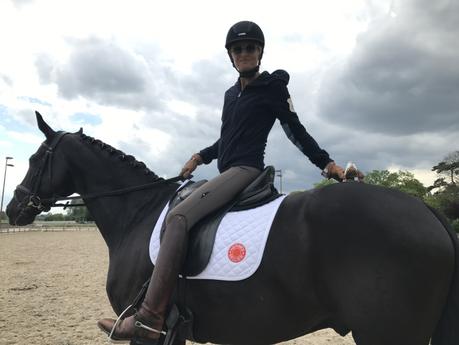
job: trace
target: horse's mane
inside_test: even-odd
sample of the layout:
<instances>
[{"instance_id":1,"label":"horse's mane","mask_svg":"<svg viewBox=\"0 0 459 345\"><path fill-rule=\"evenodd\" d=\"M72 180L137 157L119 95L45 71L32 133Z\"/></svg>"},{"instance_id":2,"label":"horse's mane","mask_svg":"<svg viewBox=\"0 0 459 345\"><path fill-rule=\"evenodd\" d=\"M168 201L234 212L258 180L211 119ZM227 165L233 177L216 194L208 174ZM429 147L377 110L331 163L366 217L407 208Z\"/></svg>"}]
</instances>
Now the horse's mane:
<instances>
[{"instance_id":1,"label":"horse's mane","mask_svg":"<svg viewBox=\"0 0 459 345\"><path fill-rule=\"evenodd\" d=\"M149 175L155 180L163 180L158 176L146 166L146 164L142 162L137 160L134 156L125 154L124 152L113 147L109 145L98 139L96 139L81 132L79 132L80 137L82 141L92 146L108 152L109 154L123 162L124 162L134 169L138 169L143 171L144 175Z\"/></svg>"}]
</instances>

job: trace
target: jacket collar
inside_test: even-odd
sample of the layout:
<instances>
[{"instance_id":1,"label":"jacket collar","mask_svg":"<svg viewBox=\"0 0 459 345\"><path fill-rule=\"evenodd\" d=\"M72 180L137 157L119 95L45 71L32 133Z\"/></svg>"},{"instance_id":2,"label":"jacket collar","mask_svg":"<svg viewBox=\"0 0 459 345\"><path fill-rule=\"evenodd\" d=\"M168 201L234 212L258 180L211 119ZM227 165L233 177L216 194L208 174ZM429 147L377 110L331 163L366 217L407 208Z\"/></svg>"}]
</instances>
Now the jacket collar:
<instances>
[{"instance_id":1,"label":"jacket collar","mask_svg":"<svg viewBox=\"0 0 459 345\"><path fill-rule=\"evenodd\" d=\"M270 80L271 80L271 75L269 72L265 71L263 71L257 78L247 85L247 87L255 87L268 85ZM239 77L234 85L239 91L241 88L240 79Z\"/></svg>"}]
</instances>

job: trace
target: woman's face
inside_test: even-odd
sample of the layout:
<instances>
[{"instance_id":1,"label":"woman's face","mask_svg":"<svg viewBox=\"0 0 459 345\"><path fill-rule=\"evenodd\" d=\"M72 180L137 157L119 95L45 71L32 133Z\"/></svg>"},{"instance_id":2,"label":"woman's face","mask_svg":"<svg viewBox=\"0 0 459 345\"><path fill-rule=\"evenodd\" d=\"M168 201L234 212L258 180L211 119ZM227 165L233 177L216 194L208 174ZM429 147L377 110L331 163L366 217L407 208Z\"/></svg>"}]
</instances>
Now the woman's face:
<instances>
[{"instance_id":1,"label":"woman's face","mask_svg":"<svg viewBox=\"0 0 459 345\"><path fill-rule=\"evenodd\" d=\"M233 44L230 48L230 52L234 62L235 66L239 72L249 71L254 68L258 65L261 53L261 48L256 42L252 41L240 41Z\"/></svg>"}]
</instances>

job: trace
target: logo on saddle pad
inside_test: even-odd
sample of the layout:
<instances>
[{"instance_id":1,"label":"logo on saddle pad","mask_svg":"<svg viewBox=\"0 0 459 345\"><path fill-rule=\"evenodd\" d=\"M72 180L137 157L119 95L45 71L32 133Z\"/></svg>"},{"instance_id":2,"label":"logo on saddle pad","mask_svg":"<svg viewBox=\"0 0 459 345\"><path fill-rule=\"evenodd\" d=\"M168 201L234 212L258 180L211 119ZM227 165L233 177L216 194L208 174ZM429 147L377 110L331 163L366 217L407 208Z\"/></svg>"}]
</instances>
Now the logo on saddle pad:
<instances>
[{"instance_id":1,"label":"logo on saddle pad","mask_svg":"<svg viewBox=\"0 0 459 345\"><path fill-rule=\"evenodd\" d=\"M246 253L246 249L243 244L239 243L236 243L231 246L228 251L228 256L229 260L235 263L238 263L245 259Z\"/></svg>"}]
</instances>

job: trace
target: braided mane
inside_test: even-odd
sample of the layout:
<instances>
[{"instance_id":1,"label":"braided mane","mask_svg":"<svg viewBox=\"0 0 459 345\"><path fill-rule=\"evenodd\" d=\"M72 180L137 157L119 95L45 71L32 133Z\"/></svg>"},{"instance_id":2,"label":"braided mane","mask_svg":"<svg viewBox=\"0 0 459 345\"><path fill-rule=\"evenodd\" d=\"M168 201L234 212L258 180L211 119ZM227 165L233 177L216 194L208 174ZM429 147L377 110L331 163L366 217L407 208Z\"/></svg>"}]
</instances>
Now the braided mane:
<instances>
[{"instance_id":1,"label":"braided mane","mask_svg":"<svg viewBox=\"0 0 459 345\"><path fill-rule=\"evenodd\" d=\"M109 154L123 162L127 163L130 167L134 169L138 169L143 171L144 175L149 175L155 180L163 180L147 167L145 163L136 160L135 156L125 154L124 152L113 147L109 145L98 139L88 136L81 132L79 134L82 141L88 144L98 148L101 150L107 151Z\"/></svg>"}]
</instances>

